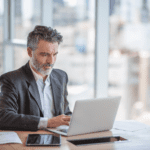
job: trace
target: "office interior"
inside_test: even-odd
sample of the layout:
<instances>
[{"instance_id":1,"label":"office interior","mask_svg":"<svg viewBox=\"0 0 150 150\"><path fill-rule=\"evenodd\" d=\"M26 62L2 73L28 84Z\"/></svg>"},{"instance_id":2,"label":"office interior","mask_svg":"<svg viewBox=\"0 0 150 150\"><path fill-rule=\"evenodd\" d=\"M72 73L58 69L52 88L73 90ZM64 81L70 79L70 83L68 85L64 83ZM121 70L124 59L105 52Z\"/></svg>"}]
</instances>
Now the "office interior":
<instances>
[{"instance_id":1,"label":"office interior","mask_svg":"<svg viewBox=\"0 0 150 150\"><path fill-rule=\"evenodd\" d=\"M29 59L26 45L28 33L37 25L43 25L50 26L58 30L63 35L64 39L59 48L59 54L56 63L54 67L61 69L67 72L69 78L68 89L68 99L70 103L70 108L72 111L76 100L84 99L84 100L102 97L113 96L120 96L122 97L116 118L116 120L135 120L150 125L150 42L150 0L79 0L0 0L0 74L17 69L26 63Z\"/></svg>"}]
</instances>

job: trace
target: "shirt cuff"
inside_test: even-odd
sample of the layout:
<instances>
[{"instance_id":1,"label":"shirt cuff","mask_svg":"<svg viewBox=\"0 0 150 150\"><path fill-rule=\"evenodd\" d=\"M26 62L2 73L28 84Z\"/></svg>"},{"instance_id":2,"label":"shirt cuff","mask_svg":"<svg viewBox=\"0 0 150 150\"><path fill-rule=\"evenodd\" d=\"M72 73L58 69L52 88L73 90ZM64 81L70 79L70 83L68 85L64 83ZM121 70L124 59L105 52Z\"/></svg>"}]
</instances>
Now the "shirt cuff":
<instances>
[{"instance_id":1,"label":"shirt cuff","mask_svg":"<svg viewBox=\"0 0 150 150\"><path fill-rule=\"evenodd\" d=\"M48 120L48 118L41 117L38 125L38 129L43 129L47 128Z\"/></svg>"}]
</instances>

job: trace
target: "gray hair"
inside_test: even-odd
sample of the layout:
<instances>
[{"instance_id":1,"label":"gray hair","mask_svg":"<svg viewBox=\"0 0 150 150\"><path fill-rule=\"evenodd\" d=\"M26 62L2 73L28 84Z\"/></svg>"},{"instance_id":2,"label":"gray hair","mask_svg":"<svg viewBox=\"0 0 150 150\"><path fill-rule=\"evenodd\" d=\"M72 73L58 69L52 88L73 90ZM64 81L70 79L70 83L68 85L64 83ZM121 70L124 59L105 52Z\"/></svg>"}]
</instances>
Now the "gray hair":
<instances>
[{"instance_id":1,"label":"gray hair","mask_svg":"<svg viewBox=\"0 0 150 150\"><path fill-rule=\"evenodd\" d=\"M27 41L27 47L30 47L33 51L37 49L38 48L38 44L40 40L42 40L53 43L58 42L59 45L63 40L63 36L58 33L56 29L52 29L51 27L42 26L36 25L38 26L35 26L34 30L28 34Z\"/></svg>"}]
</instances>

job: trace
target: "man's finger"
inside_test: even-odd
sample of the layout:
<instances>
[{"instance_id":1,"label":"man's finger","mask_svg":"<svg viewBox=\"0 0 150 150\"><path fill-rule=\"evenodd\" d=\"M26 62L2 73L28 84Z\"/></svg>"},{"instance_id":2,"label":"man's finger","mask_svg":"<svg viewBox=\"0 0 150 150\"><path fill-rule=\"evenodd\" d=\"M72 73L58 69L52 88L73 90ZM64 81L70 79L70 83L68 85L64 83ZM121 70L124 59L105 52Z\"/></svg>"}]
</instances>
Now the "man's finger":
<instances>
[{"instance_id":1,"label":"man's finger","mask_svg":"<svg viewBox=\"0 0 150 150\"><path fill-rule=\"evenodd\" d=\"M71 118L71 116L64 115L63 117L67 118Z\"/></svg>"},{"instance_id":2,"label":"man's finger","mask_svg":"<svg viewBox=\"0 0 150 150\"><path fill-rule=\"evenodd\" d=\"M67 115L62 114L58 116L64 117Z\"/></svg>"},{"instance_id":3,"label":"man's finger","mask_svg":"<svg viewBox=\"0 0 150 150\"><path fill-rule=\"evenodd\" d=\"M69 127L69 122L65 121L64 122L63 120L62 125L68 125Z\"/></svg>"},{"instance_id":4,"label":"man's finger","mask_svg":"<svg viewBox=\"0 0 150 150\"><path fill-rule=\"evenodd\" d=\"M70 121L71 118L69 117L63 117L62 119L65 121Z\"/></svg>"}]
</instances>

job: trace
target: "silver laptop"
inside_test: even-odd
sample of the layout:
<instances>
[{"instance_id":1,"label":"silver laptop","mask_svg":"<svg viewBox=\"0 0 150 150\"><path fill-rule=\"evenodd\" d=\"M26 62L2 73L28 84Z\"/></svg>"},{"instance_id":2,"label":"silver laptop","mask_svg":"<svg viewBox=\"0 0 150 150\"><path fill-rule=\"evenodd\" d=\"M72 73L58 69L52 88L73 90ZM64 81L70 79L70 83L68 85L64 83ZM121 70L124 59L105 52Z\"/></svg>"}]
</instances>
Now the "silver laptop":
<instances>
[{"instance_id":1,"label":"silver laptop","mask_svg":"<svg viewBox=\"0 0 150 150\"><path fill-rule=\"evenodd\" d=\"M60 134L66 136L71 136L81 134L83 134L95 132L104 131L112 129L113 125L117 112L121 97L109 97L107 98L101 98L85 100L77 100L75 104L73 113L71 118L70 125L68 126L63 125L56 128L47 128L47 130L52 132Z\"/></svg>"}]
</instances>

